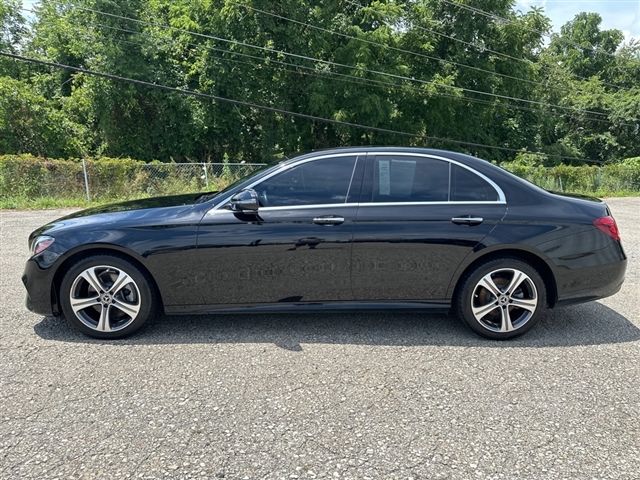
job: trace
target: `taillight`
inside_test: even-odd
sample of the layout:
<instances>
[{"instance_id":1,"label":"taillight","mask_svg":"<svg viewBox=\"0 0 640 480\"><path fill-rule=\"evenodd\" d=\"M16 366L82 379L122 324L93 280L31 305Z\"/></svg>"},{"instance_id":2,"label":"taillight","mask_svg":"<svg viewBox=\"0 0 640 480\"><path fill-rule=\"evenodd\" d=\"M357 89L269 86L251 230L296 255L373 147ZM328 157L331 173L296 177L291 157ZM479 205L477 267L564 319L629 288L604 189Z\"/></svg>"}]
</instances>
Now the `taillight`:
<instances>
[{"instance_id":1,"label":"taillight","mask_svg":"<svg viewBox=\"0 0 640 480\"><path fill-rule=\"evenodd\" d=\"M593 225L616 241L620 241L620 233L615 220L612 216L606 216L595 219L593 222Z\"/></svg>"}]
</instances>

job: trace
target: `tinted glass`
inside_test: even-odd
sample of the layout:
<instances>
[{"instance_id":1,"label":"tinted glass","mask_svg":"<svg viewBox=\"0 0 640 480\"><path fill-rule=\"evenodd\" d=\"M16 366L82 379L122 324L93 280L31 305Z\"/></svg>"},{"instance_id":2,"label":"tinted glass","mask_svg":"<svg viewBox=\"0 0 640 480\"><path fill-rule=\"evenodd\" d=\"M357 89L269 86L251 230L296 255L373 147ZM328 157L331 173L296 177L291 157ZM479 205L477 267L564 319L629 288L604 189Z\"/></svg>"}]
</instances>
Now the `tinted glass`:
<instances>
[{"instance_id":1,"label":"tinted glass","mask_svg":"<svg viewBox=\"0 0 640 480\"><path fill-rule=\"evenodd\" d=\"M255 187L259 197L261 207L324 204L334 204L345 203L356 160L355 156L349 157L340 157L317 160L302 164L266 180Z\"/></svg>"},{"instance_id":2,"label":"tinted glass","mask_svg":"<svg viewBox=\"0 0 640 480\"><path fill-rule=\"evenodd\" d=\"M451 179L451 201L498 201L498 195L495 189L486 181L474 173L457 165L452 164Z\"/></svg>"},{"instance_id":3,"label":"tinted glass","mask_svg":"<svg viewBox=\"0 0 640 480\"><path fill-rule=\"evenodd\" d=\"M373 181L371 191L371 202L410 202L447 201L449 188L449 163L435 159L410 156L379 156L373 160Z\"/></svg>"}]
</instances>

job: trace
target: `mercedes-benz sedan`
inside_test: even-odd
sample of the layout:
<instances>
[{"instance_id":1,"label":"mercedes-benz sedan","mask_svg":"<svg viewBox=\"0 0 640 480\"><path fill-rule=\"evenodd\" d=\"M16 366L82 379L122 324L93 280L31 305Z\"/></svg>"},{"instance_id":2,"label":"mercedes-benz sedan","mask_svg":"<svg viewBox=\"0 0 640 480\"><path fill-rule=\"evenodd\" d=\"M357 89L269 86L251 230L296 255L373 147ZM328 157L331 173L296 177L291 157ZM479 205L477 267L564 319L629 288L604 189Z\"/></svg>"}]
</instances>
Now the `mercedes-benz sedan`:
<instances>
[{"instance_id":1,"label":"mercedes-benz sedan","mask_svg":"<svg viewBox=\"0 0 640 480\"><path fill-rule=\"evenodd\" d=\"M139 200L80 211L37 229L29 238L31 253L23 279L28 292L27 307L38 314L64 316L76 329L98 338L119 338L136 331L157 314L210 314L216 312L303 312L313 310L421 309L427 311L452 311L474 331L492 339L512 338L532 328L547 308L606 297L620 290L627 261L615 222L606 204L597 199L555 194L539 188L486 161L454 152L413 148L351 148L309 153L264 169L219 192Z\"/></svg>"}]
</instances>

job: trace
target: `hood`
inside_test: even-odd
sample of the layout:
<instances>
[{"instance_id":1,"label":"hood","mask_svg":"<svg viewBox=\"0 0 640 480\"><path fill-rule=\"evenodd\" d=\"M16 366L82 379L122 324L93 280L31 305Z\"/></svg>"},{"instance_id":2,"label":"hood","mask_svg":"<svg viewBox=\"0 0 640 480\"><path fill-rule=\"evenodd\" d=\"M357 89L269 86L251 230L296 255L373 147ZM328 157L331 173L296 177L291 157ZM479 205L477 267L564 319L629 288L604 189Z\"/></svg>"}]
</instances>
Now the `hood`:
<instances>
[{"instance_id":1,"label":"hood","mask_svg":"<svg viewBox=\"0 0 640 480\"><path fill-rule=\"evenodd\" d=\"M61 218L58 220L63 220L88 216L109 213L123 212L135 210L141 210L155 208L162 208L197 204L202 197L210 198L214 192L196 193L168 196L153 197L110 204L90 208L82 210Z\"/></svg>"},{"instance_id":2,"label":"hood","mask_svg":"<svg viewBox=\"0 0 640 480\"><path fill-rule=\"evenodd\" d=\"M214 192L209 193L197 193L169 196L155 197L116 203L85 209L60 218L35 230L29 237L30 243L37 235L48 234L53 234L78 228L98 228L103 229L116 222L121 226L132 225L151 225L166 221L170 219L181 218L187 221L200 221L200 209L194 209L193 205L200 204L206 209L206 205L202 202L212 197Z\"/></svg>"}]
</instances>

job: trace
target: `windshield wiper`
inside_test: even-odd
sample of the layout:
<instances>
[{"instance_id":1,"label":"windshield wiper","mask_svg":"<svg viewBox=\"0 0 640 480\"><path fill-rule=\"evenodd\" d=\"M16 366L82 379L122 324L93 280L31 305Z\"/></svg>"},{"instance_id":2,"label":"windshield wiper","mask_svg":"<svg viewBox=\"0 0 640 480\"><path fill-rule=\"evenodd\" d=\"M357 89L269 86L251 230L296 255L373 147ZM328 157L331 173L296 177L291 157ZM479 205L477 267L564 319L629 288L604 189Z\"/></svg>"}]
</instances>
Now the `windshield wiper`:
<instances>
[{"instance_id":1,"label":"windshield wiper","mask_svg":"<svg viewBox=\"0 0 640 480\"><path fill-rule=\"evenodd\" d=\"M203 203L207 201L216 196L219 192L220 191L215 191L211 192L207 192L202 194L197 197L195 203Z\"/></svg>"}]
</instances>

